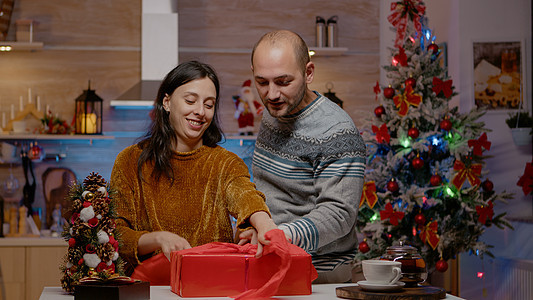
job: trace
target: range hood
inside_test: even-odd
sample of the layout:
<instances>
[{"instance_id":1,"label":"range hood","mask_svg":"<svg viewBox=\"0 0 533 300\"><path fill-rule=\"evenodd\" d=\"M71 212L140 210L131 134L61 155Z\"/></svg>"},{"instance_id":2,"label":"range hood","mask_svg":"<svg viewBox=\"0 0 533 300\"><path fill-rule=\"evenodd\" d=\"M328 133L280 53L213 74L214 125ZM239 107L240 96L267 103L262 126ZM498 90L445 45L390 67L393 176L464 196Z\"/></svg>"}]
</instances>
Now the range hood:
<instances>
[{"instance_id":1,"label":"range hood","mask_svg":"<svg viewBox=\"0 0 533 300\"><path fill-rule=\"evenodd\" d=\"M110 106L116 108L151 108L156 97L159 86L162 80L167 73L178 64L178 25L177 0L142 0L141 51L141 81L136 84L128 90L118 97L110 102Z\"/></svg>"}]
</instances>

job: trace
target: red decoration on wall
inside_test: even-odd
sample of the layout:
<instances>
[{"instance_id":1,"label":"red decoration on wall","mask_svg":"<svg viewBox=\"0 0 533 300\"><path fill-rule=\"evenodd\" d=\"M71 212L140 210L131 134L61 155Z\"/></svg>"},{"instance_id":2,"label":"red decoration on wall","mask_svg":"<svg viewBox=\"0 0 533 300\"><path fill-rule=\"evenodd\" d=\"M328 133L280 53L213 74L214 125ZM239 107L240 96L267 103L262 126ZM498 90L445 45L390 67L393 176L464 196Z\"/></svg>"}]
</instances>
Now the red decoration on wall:
<instances>
[{"instance_id":1,"label":"red decoration on wall","mask_svg":"<svg viewBox=\"0 0 533 300\"><path fill-rule=\"evenodd\" d=\"M533 162L531 163L526 163L526 164L523 175L522 175L517 183L518 186L521 186L525 196L533 192Z\"/></svg>"},{"instance_id":2,"label":"red decoration on wall","mask_svg":"<svg viewBox=\"0 0 533 300\"><path fill-rule=\"evenodd\" d=\"M405 216L404 212L398 212L394 211L391 203L387 203L385 206L385 210L380 211L380 216L381 220L384 220L389 219L390 223L395 226L399 225L399 221Z\"/></svg>"},{"instance_id":3,"label":"red decoration on wall","mask_svg":"<svg viewBox=\"0 0 533 300\"><path fill-rule=\"evenodd\" d=\"M381 87L380 89L379 83L380 82L376 81L376 84L373 89L375 94L376 94L376 98L375 98L377 101L377 97L380 92L381 92Z\"/></svg>"}]
</instances>

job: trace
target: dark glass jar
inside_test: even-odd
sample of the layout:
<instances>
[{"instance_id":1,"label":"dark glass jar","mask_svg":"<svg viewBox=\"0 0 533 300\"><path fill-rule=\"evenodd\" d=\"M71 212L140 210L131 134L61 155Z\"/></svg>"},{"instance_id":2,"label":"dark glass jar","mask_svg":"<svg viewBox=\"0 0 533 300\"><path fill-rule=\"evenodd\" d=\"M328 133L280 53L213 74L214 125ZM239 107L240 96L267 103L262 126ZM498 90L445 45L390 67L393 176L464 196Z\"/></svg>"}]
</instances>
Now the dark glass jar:
<instances>
[{"instance_id":1,"label":"dark glass jar","mask_svg":"<svg viewBox=\"0 0 533 300\"><path fill-rule=\"evenodd\" d=\"M427 278L428 275L425 262L415 247L404 245L400 241L400 245L388 247L385 254L380 258L383 260L398 261L402 263L401 270L402 268L402 276L400 280L406 283L406 287L410 287L415 286L419 283L424 282Z\"/></svg>"}]
</instances>

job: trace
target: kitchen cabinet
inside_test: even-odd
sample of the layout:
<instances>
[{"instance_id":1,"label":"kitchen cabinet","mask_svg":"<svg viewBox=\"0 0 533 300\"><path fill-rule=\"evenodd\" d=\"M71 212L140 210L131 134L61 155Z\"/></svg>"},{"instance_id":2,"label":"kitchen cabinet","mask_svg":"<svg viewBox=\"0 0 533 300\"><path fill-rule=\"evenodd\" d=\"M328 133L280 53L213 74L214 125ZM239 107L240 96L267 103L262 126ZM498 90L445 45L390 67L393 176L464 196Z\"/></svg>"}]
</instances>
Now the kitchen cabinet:
<instances>
[{"instance_id":1,"label":"kitchen cabinet","mask_svg":"<svg viewBox=\"0 0 533 300\"><path fill-rule=\"evenodd\" d=\"M45 286L60 286L60 282L61 274L59 268L67 251L68 245L62 238L0 238L0 266L3 278L3 288L5 288L6 299L20 299L31 300L38 299L42 291Z\"/></svg>"}]
</instances>

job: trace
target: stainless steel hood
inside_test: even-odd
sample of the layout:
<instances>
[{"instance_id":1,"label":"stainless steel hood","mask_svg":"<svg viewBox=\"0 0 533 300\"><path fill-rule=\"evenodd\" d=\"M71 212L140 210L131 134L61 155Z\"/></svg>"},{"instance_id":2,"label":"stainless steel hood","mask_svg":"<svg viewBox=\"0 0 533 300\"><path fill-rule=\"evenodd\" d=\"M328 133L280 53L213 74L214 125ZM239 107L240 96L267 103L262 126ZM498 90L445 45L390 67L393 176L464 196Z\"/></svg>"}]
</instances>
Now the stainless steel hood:
<instances>
[{"instance_id":1,"label":"stainless steel hood","mask_svg":"<svg viewBox=\"0 0 533 300\"><path fill-rule=\"evenodd\" d=\"M177 0L142 0L141 65L141 81L110 102L110 106L116 108L151 108L155 99L160 83L165 75L178 64L178 25Z\"/></svg>"}]
</instances>

